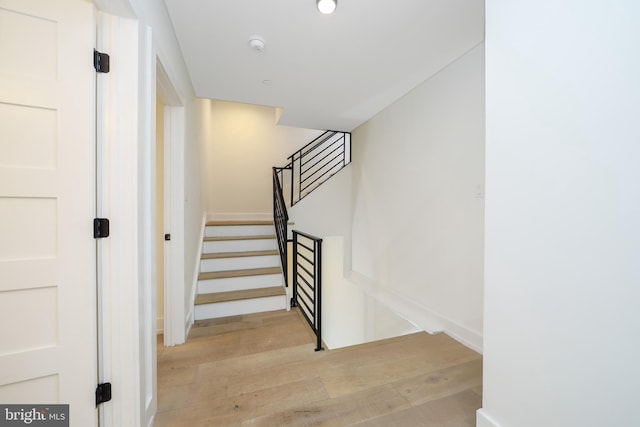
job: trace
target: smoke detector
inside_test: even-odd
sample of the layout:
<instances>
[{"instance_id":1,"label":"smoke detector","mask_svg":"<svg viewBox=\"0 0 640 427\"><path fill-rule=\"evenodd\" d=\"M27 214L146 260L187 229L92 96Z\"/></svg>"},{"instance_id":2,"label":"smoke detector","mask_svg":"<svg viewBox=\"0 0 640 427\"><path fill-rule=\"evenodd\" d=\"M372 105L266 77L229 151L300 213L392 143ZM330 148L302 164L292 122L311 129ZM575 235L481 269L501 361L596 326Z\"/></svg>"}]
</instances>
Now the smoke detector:
<instances>
[{"instance_id":1,"label":"smoke detector","mask_svg":"<svg viewBox=\"0 0 640 427\"><path fill-rule=\"evenodd\" d=\"M252 49L257 52L261 52L264 48L265 47L265 43L263 39L259 37L252 37L249 42L249 44Z\"/></svg>"}]
</instances>

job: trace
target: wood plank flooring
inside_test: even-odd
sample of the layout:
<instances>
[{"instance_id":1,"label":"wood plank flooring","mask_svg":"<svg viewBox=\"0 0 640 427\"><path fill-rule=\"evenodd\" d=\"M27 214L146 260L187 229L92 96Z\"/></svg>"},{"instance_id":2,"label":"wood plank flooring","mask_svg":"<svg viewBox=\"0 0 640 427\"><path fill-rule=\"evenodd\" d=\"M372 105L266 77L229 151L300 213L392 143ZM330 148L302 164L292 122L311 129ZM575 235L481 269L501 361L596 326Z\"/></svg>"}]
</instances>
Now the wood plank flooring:
<instances>
[{"instance_id":1,"label":"wood plank flooring","mask_svg":"<svg viewBox=\"0 0 640 427\"><path fill-rule=\"evenodd\" d=\"M475 427L475 412L481 406L482 374L482 357L443 334L431 335L420 333L342 349L314 353L314 335L296 310L264 313L196 322L186 345L164 349L159 336L158 355L158 385L159 407L154 423L155 427L174 426L388 426Z\"/></svg>"}]
</instances>

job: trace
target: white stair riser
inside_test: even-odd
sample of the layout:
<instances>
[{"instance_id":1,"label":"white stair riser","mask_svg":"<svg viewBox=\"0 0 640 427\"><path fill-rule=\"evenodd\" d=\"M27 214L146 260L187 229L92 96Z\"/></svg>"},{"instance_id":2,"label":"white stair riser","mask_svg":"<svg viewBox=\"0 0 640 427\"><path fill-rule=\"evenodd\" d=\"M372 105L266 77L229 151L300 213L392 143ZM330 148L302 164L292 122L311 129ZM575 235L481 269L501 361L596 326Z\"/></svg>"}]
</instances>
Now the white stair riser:
<instances>
[{"instance_id":1,"label":"white stair riser","mask_svg":"<svg viewBox=\"0 0 640 427\"><path fill-rule=\"evenodd\" d=\"M286 303L286 296L277 296L260 298L225 302L208 304L196 305L194 313L194 319L199 320L226 317L247 314L269 311L282 310L287 308Z\"/></svg>"},{"instance_id":2,"label":"white stair riser","mask_svg":"<svg viewBox=\"0 0 640 427\"><path fill-rule=\"evenodd\" d=\"M241 257L235 258L209 259L201 260L200 269L201 272L212 272L233 270L252 269L274 267L278 267L280 264L280 259L278 255L273 255L271 256Z\"/></svg>"},{"instance_id":3,"label":"white stair riser","mask_svg":"<svg viewBox=\"0 0 640 427\"><path fill-rule=\"evenodd\" d=\"M261 288L268 287L283 286L284 282L283 274L271 274L269 275L260 275L243 277L223 278L219 279L201 280L198 283L198 294L202 294L218 292L225 292Z\"/></svg>"},{"instance_id":4,"label":"white stair riser","mask_svg":"<svg viewBox=\"0 0 640 427\"><path fill-rule=\"evenodd\" d=\"M271 235L275 233L274 225L251 225L249 226L207 226L205 232L205 237L239 236Z\"/></svg>"},{"instance_id":5,"label":"white stair riser","mask_svg":"<svg viewBox=\"0 0 640 427\"><path fill-rule=\"evenodd\" d=\"M250 251L273 250L277 250L277 243L275 239L253 239L251 240L234 240L226 241L204 242L203 249L203 253L212 253L235 252Z\"/></svg>"}]
</instances>

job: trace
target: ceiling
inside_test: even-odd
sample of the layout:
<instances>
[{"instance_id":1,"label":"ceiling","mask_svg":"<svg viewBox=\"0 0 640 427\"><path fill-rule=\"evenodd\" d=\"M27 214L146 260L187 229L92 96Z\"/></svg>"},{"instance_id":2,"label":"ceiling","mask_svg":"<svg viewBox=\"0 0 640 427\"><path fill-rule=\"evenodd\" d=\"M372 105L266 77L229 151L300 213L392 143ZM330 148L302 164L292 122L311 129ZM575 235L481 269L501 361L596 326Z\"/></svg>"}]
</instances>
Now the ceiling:
<instances>
[{"instance_id":1,"label":"ceiling","mask_svg":"<svg viewBox=\"0 0 640 427\"><path fill-rule=\"evenodd\" d=\"M280 124L306 128L350 131L373 116L447 65L484 40L484 0L339 0L336 13L322 16L316 9L314 0L165 0L197 97L203 97L283 108ZM260 53L252 49L248 43L254 35L264 39L265 47Z\"/></svg>"}]
</instances>

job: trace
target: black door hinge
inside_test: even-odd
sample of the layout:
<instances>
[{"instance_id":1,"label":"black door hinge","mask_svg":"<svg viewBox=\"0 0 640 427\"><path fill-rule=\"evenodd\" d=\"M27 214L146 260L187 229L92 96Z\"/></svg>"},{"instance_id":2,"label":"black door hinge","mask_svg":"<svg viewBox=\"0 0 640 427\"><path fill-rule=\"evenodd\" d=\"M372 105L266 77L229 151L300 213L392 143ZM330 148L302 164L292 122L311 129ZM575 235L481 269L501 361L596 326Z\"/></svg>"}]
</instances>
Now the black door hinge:
<instances>
[{"instance_id":1,"label":"black door hinge","mask_svg":"<svg viewBox=\"0 0 640 427\"><path fill-rule=\"evenodd\" d=\"M94 238L104 238L109 237L109 219L105 218L95 218L93 224L94 234Z\"/></svg>"},{"instance_id":2,"label":"black door hinge","mask_svg":"<svg viewBox=\"0 0 640 427\"><path fill-rule=\"evenodd\" d=\"M164 240L166 241L170 241L171 239L171 234L165 234L164 236Z\"/></svg>"},{"instance_id":3,"label":"black door hinge","mask_svg":"<svg viewBox=\"0 0 640 427\"><path fill-rule=\"evenodd\" d=\"M110 401L112 397L111 383L102 383L97 386L95 394L96 398L96 406L106 402Z\"/></svg>"},{"instance_id":4,"label":"black door hinge","mask_svg":"<svg viewBox=\"0 0 640 427\"><path fill-rule=\"evenodd\" d=\"M95 72L102 73L108 73L110 69L110 58L108 54L100 52L94 49L94 59L93 57Z\"/></svg>"}]
</instances>

